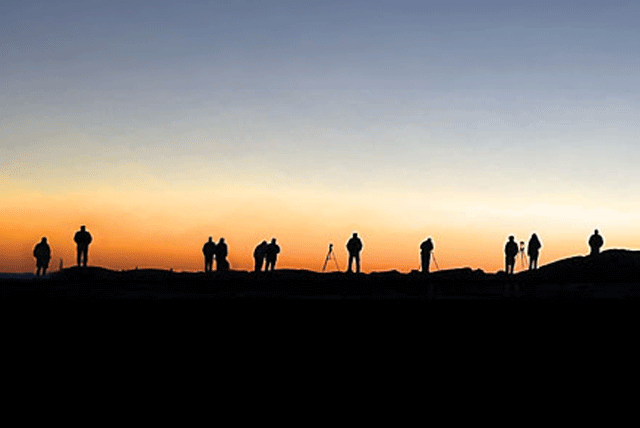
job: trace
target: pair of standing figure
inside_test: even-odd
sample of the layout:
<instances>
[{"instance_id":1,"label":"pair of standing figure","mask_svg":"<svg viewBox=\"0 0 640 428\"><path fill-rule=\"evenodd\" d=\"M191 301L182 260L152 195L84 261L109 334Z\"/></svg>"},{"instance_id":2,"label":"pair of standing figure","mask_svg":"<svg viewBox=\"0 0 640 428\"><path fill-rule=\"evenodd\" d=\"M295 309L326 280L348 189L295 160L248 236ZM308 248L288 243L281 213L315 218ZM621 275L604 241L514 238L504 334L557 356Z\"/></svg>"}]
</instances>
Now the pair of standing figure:
<instances>
[{"instance_id":1,"label":"pair of standing figure","mask_svg":"<svg viewBox=\"0 0 640 428\"><path fill-rule=\"evenodd\" d=\"M507 274L513 274L514 270L516 257L521 250L519 249L514 236L509 236L508 241L505 246L504 253L505 251L505 263L506 267L505 269ZM529 260L529 270L537 269L538 265L539 251L542 246L540 240L534 232L529 241L527 249L527 253ZM521 243L524 247L524 242ZM522 251L525 250L523 246Z\"/></svg>"},{"instance_id":2,"label":"pair of standing figure","mask_svg":"<svg viewBox=\"0 0 640 428\"><path fill-rule=\"evenodd\" d=\"M277 261L277 257L280 252L280 248L277 244L275 238L272 238L271 242L267 244L266 240L261 242L255 249L253 254L255 263L255 272L260 272L261 271L266 259L266 266L265 271L274 270Z\"/></svg>"},{"instance_id":3,"label":"pair of standing figure","mask_svg":"<svg viewBox=\"0 0 640 428\"><path fill-rule=\"evenodd\" d=\"M205 258L205 272L211 272L213 267L213 260L215 255L216 263L216 271L229 270L229 264L226 258L228 254L228 248L223 237L221 238L217 244L209 236L209 240L204 245L202 250Z\"/></svg>"},{"instance_id":4,"label":"pair of standing figure","mask_svg":"<svg viewBox=\"0 0 640 428\"><path fill-rule=\"evenodd\" d=\"M33 255L36 259L36 276L45 275L49 265L51 257L51 250L46 237L43 237L39 243L34 248ZM83 224L74 236L74 241L77 246L77 265L86 267L88 259L88 251L89 245L92 241L92 237Z\"/></svg>"}]
</instances>

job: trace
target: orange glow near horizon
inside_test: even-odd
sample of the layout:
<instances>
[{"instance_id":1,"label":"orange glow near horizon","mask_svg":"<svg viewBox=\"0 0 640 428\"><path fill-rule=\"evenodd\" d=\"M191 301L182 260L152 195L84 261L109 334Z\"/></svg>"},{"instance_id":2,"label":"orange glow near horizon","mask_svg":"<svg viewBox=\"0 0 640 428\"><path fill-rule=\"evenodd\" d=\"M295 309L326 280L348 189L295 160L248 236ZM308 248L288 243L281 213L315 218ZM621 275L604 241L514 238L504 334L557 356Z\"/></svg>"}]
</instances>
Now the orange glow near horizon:
<instances>
[{"instance_id":1,"label":"orange glow near horizon","mask_svg":"<svg viewBox=\"0 0 640 428\"><path fill-rule=\"evenodd\" d=\"M398 213L407 207L382 205L376 207L369 195L360 200L333 204L333 211L325 208L328 196L317 193L312 195L291 194L295 203L288 204L272 195L260 195L252 190L225 200L225 204L212 203L200 192L155 198L137 191L119 195L102 192L100 199L92 199L90 194L74 193L54 197L35 193L15 195L4 199L3 222L5 226L0 233L0 272L31 272L35 265L31 250L43 235L47 237L52 249L51 270L57 270L61 258L66 268L75 264L75 247L73 235L83 223L95 238L89 249L89 264L112 269L156 268L183 271L199 271L203 269L202 245L211 235L216 242L223 236L229 247L229 261L233 270L252 270L252 251L259 242L275 237L282 249L276 268L321 270L329 245L333 242L340 269L345 271L347 264L346 242L355 230L363 240L362 267L363 272L394 270L405 272L420 268L419 245L428 235L434 238L436 259L440 269L469 267L491 272L503 269L503 248L508 234L514 234L517 240L527 241L533 231L515 227L519 220L503 215L500 227L491 226L490 219L448 216L446 226L420 225L418 216ZM535 230L543 242L540 265L574 255L587 253L587 239L592 230L571 218L558 224ZM628 248L635 242L640 242L640 236L629 235L622 228L614 229L601 229L605 238L605 248ZM332 262L327 269L335 270Z\"/></svg>"}]
</instances>

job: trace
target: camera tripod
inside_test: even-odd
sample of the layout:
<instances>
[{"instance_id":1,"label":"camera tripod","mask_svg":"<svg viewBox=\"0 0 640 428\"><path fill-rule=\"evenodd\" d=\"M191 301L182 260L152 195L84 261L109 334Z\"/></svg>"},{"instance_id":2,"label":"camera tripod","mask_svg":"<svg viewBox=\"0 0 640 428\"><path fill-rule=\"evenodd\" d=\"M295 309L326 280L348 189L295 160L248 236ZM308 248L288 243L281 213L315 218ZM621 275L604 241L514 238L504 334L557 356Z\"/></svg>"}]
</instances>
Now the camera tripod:
<instances>
[{"instance_id":1,"label":"camera tripod","mask_svg":"<svg viewBox=\"0 0 640 428\"><path fill-rule=\"evenodd\" d=\"M329 261L329 260L333 260L335 264L338 271L340 271L336 257L334 252L333 251L333 245L334 244L330 243L328 252L326 256L322 270L322 272L324 272Z\"/></svg>"},{"instance_id":2,"label":"camera tripod","mask_svg":"<svg viewBox=\"0 0 640 428\"><path fill-rule=\"evenodd\" d=\"M520 249L519 247L521 258L521 266L523 270L524 270L527 263L526 258L525 251L525 245L524 241L521 241L520 244Z\"/></svg>"},{"instance_id":3,"label":"camera tripod","mask_svg":"<svg viewBox=\"0 0 640 428\"><path fill-rule=\"evenodd\" d=\"M432 251L431 256L431 257L434 262L436 269L439 270L439 267L437 261L435 257L435 255Z\"/></svg>"}]
</instances>

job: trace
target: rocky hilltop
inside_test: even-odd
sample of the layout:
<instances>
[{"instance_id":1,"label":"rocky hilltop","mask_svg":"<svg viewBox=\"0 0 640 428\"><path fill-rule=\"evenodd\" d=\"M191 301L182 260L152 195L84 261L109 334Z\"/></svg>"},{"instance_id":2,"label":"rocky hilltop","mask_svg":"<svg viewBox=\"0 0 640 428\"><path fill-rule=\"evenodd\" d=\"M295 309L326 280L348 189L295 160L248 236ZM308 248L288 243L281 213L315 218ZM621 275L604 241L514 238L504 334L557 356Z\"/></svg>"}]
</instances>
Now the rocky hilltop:
<instances>
[{"instance_id":1,"label":"rocky hilltop","mask_svg":"<svg viewBox=\"0 0 640 428\"><path fill-rule=\"evenodd\" d=\"M552 300L569 301L600 298L629 299L640 298L640 251L608 250L596 257L578 256L557 261L543 266L537 271L524 271L508 277L503 271L493 274L467 268L439 271L426 275L416 271L407 274L391 271L365 274L321 273L303 270L281 270L257 273L242 271L215 272L211 274L150 269L115 271L98 267L70 268L53 274L47 279L0 279L0 295L6 299L49 300L115 300L126 299L168 301L227 299L338 299L389 300L396 299L437 300L457 299L480 300Z\"/></svg>"}]
</instances>

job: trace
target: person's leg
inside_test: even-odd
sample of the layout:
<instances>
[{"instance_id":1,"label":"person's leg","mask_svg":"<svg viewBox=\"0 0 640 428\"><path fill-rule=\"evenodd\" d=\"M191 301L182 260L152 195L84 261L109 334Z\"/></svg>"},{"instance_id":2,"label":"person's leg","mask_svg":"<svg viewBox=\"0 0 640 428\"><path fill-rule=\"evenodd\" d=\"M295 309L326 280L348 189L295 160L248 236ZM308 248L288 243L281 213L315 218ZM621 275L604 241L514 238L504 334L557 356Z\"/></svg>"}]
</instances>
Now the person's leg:
<instances>
[{"instance_id":1,"label":"person's leg","mask_svg":"<svg viewBox=\"0 0 640 428\"><path fill-rule=\"evenodd\" d=\"M348 270L346 271L351 272L352 272L352 264L354 256L353 254L349 254Z\"/></svg>"},{"instance_id":2,"label":"person's leg","mask_svg":"<svg viewBox=\"0 0 640 428\"><path fill-rule=\"evenodd\" d=\"M356 267L356 273L360 273L360 258L359 253L355 255Z\"/></svg>"},{"instance_id":3,"label":"person's leg","mask_svg":"<svg viewBox=\"0 0 640 428\"><path fill-rule=\"evenodd\" d=\"M77 249L77 265L78 267L81 266L81 260L82 252L81 247L78 246Z\"/></svg>"},{"instance_id":4,"label":"person's leg","mask_svg":"<svg viewBox=\"0 0 640 428\"><path fill-rule=\"evenodd\" d=\"M88 246L83 249L83 266L85 267L87 266L88 256Z\"/></svg>"}]
</instances>

